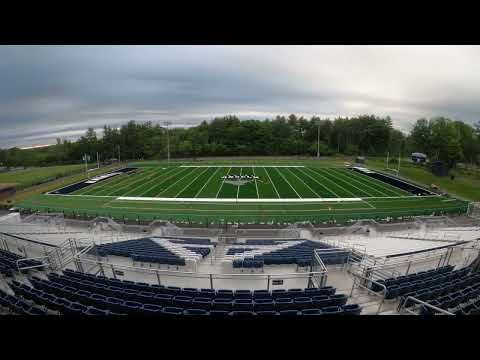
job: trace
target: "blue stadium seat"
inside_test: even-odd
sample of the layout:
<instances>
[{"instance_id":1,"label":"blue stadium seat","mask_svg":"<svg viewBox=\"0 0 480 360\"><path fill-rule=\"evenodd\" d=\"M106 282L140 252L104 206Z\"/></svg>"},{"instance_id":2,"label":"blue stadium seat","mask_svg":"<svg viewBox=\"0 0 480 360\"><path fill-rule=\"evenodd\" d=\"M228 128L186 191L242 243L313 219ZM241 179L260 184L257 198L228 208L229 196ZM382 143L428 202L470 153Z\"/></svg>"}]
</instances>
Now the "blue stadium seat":
<instances>
[{"instance_id":1,"label":"blue stadium seat","mask_svg":"<svg viewBox=\"0 0 480 360\"><path fill-rule=\"evenodd\" d=\"M199 294L199 290L194 288L183 288L182 296L187 296L192 298L197 297L202 295Z\"/></svg>"},{"instance_id":2,"label":"blue stadium seat","mask_svg":"<svg viewBox=\"0 0 480 360\"><path fill-rule=\"evenodd\" d=\"M142 311L148 314L156 315L160 315L162 312L162 307L158 305L154 304L143 304Z\"/></svg>"},{"instance_id":3,"label":"blue stadium seat","mask_svg":"<svg viewBox=\"0 0 480 360\"><path fill-rule=\"evenodd\" d=\"M162 314L170 316L182 315L183 314L183 310L182 308L174 307L164 307L162 310Z\"/></svg>"},{"instance_id":4,"label":"blue stadium seat","mask_svg":"<svg viewBox=\"0 0 480 360\"><path fill-rule=\"evenodd\" d=\"M289 298L278 298L276 299L275 300L275 307L277 311L289 310L293 309L294 305L293 300Z\"/></svg>"},{"instance_id":5,"label":"blue stadium seat","mask_svg":"<svg viewBox=\"0 0 480 360\"><path fill-rule=\"evenodd\" d=\"M296 310L282 310L277 313L281 316L295 316L302 315L302 313Z\"/></svg>"},{"instance_id":6,"label":"blue stadium seat","mask_svg":"<svg viewBox=\"0 0 480 360\"><path fill-rule=\"evenodd\" d=\"M326 295L318 295L320 296L316 296L312 297L312 305L316 308L323 308L329 306L330 306L330 297Z\"/></svg>"},{"instance_id":7,"label":"blue stadium seat","mask_svg":"<svg viewBox=\"0 0 480 360\"><path fill-rule=\"evenodd\" d=\"M221 298L215 298L212 303L212 310L219 310L228 311L228 312L232 311L233 306L233 302L229 299Z\"/></svg>"},{"instance_id":8,"label":"blue stadium seat","mask_svg":"<svg viewBox=\"0 0 480 360\"><path fill-rule=\"evenodd\" d=\"M177 307L181 308L186 309L191 307L192 299L191 297L183 296L174 296L172 300L172 303L173 307Z\"/></svg>"},{"instance_id":9,"label":"blue stadium seat","mask_svg":"<svg viewBox=\"0 0 480 360\"><path fill-rule=\"evenodd\" d=\"M323 315L339 315L343 313L343 311L341 307L337 306L329 306L321 309Z\"/></svg>"},{"instance_id":10,"label":"blue stadium seat","mask_svg":"<svg viewBox=\"0 0 480 360\"><path fill-rule=\"evenodd\" d=\"M313 304L312 299L309 297L298 297L294 299L294 307L300 310L312 308Z\"/></svg>"},{"instance_id":11,"label":"blue stadium seat","mask_svg":"<svg viewBox=\"0 0 480 360\"><path fill-rule=\"evenodd\" d=\"M276 316L279 314L275 311L257 311L256 314L260 316Z\"/></svg>"},{"instance_id":12,"label":"blue stadium seat","mask_svg":"<svg viewBox=\"0 0 480 360\"><path fill-rule=\"evenodd\" d=\"M275 305L273 301L269 299L259 298L254 301L254 309L256 312L261 311L274 311L275 309Z\"/></svg>"},{"instance_id":13,"label":"blue stadium seat","mask_svg":"<svg viewBox=\"0 0 480 360\"><path fill-rule=\"evenodd\" d=\"M249 299L235 299L233 302L233 311L248 311L252 312L254 309L254 304L253 300Z\"/></svg>"},{"instance_id":14,"label":"blue stadium seat","mask_svg":"<svg viewBox=\"0 0 480 360\"><path fill-rule=\"evenodd\" d=\"M234 298L237 299L252 299L252 292L249 290L236 290L234 293Z\"/></svg>"},{"instance_id":15,"label":"blue stadium seat","mask_svg":"<svg viewBox=\"0 0 480 360\"><path fill-rule=\"evenodd\" d=\"M200 292L199 296L202 297L207 297L211 299L214 299L216 295L216 293L214 289L208 289L203 288L199 290L201 291Z\"/></svg>"},{"instance_id":16,"label":"blue stadium seat","mask_svg":"<svg viewBox=\"0 0 480 360\"><path fill-rule=\"evenodd\" d=\"M342 305L343 314L346 315L360 315L362 308L357 304L344 304L346 305Z\"/></svg>"},{"instance_id":17,"label":"blue stadium seat","mask_svg":"<svg viewBox=\"0 0 480 360\"><path fill-rule=\"evenodd\" d=\"M153 299L153 303L163 307L172 305L172 295L166 294L156 294Z\"/></svg>"},{"instance_id":18,"label":"blue stadium seat","mask_svg":"<svg viewBox=\"0 0 480 360\"><path fill-rule=\"evenodd\" d=\"M84 311L83 315L108 315L108 311L95 308L96 307L88 307L86 311Z\"/></svg>"},{"instance_id":19,"label":"blue stadium seat","mask_svg":"<svg viewBox=\"0 0 480 360\"><path fill-rule=\"evenodd\" d=\"M234 311L229 314L232 316L242 316L240 317L247 316L251 316L255 315L255 313L251 311Z\"/></svg>"},{"instance_id":20,"label":"blue stadium seat","mask_svg":"<svg viewBox=\"0 0 480 360\"><path fill-rule=\"evenodd\" d=\"M254 300L261 299L272 299L272 297L271 293L267 290L254 290L253 292L253 296Z\"/></svg>"},{"instance_id":21,"label":"blue stadium seat","mask_svg":"<svg viewBox=\"0 0 480 360\"><path fill-rule=\"evenodd\" d=\"M64 298L61 298L57 297L50 305L49 307L59 312L63 313L64 308L68 306L70 306L71 302Z\"/></svg>"},{"instance_id":22,"label":"blue stadium seat","mask_svg":"<svg viewBox=\"0 0 480 360\"><path fill-rule=\"evenodd\" d=\"M320 309L316 309L311 308L307 309L302 310L302 315L322 315L322 313Z\"/></svg>"},{"instance_id":23,"label":"blue stadium seat","mask_svg":"<svg viewBox=\"0 0 480 360\"><path fill-rule=\"evenodd\" d=\"M287 298L287 291L284 289L275 289L271 292L273 300L274 299L281 298Z\"/></svg>"},{"instance_id":24,"label":"blue stadium seat","mask_svg":"<svg viewBox=\"0 0 480 360\"><path fill-rule=\"evenodd\" d=\"M34 306L33 305L30 309L25 312L26 315L48 315L48 313L44 310L38 308Z\"/></svg>"},{"instance_id":25,"label":"blue stadium seat","mask_svg":"<svg viewBox=\"0 0 480 360\"><path fill-rule=\"evenodd\" d=\"M67 315L82 315L86 310L87 312L87 306L84 305L79 303L72 302L69 306L64 309L64 314Z\"/></svg>"},{"instance_id":26,"label":"blue stadium seat","mask_svg":"<svg viewBox=\"0 0 480 360\"><path fill-rule=\"evenodd\" d=\"M304 289L296 288L292 289L289 289L287 292L286 297L289 297L293 299L297 297L305 297L305 294Z\"/></svg>"},{"instance_id":27,"label":"blue stadium seat","mask_svg":"<svg viewBox=\"0 0 480 360\"><path fill-rule=\"evenodd\" d=\"M180 294L182 290L180 287L172 286L166 286L164 289L165 293L173 296L180 295Z\"/></svg>"},{"instance_id":28,"label":"blue stadium seat","mask_svg":"<svg viewBox=\"0 0 480 360\"><path fill-rule=\"evenodd\" d=\"M123 310L123 306L124 301L120 299L112 297L107 297L106 300L107 305L108 303L109 309L109 310L122 312Z\"/></svg>"},{"instance_id":29,"label":"blue stadium seat","mask_svg":"<svg viewBox=\"0 0 480 360\"><path fill-rule=\"evenodd\" d=\"M145 303L149 303L153 304L155 300L155 296L156 294L152 292L139 292L136 297L138 302Z\"/></svg>"},{"instance_id":30,"label":"blue stadium seat","mask_svg":"<svg viewBox=\"0 0 480 360\"><path fill-rule=\"evenodd\" d=\"M233 299L233 292L232 290L222 289L218 289L216 293L216 298L219 299L217 298Z\"/></svg>"},{"instance_id":31,"label":"blue stadium seat","mask_svg":"<svg viewBox=\"0 0 480 360\"><path fill-rule=\"evenodd\" d=\"M322 295L322 290L318 288L307 288L303 291L305 292L305 296L310 297L321 295Z\"/></svg>"},{"instance_id":32,"label":"blue stadium seat","mask_svg":"<svg viewBox=\"0 0 480 360\"><path fill-rule=\"evenodd\" d=\"M120 312L128 314L128 315L137 314L141 312L143 305L143 304L138 302L132 301L126 301L119 307L121 307L121 311Z\"/></svg>"},{"instance_id":33,"label":"blue stadium seat","mask_svg":"<svg viewBox=\"0 0 480 360\"><path fill-rule=\"evenodd\" d=\"M212 302L213 301L209 298L201 297L197 297L193 299L191 306L193 309L197 309L210 310Z\"/></svg>"},{"instance_id":34,"label":"blue stadium seat","mask_svg":"<svg viewBox=\"0 0 480 360\"><path fill-rule=\"evenodd\" d=\"M201 309L188 309L184 310L183 314L186 315L198 316L203 315L209 315L209 312L205 310Z\"/></svg>"},{"instance_id":35,"label":"blue stadium seat","mask_svg":"<svg viewBox=\"0 0 480 360\"><path fill-rule=\"evenodd\" d=\"M330 296L330 302L331 306L338 306L345 305L348 299L348 296L344 294L335 294Z\"/></svg>"},{"instance_id":36,"label":"blue stadium seat","mask_svg":"<svg viewBox=\"0 0 480 360\"><path fill-rule=\"evenodd\" d=\"M221 310L211 310L209 313L209 315L213 316L217 316L224 317L229 315L230 313L229 311Z\"/></svg>"}]
</instances>

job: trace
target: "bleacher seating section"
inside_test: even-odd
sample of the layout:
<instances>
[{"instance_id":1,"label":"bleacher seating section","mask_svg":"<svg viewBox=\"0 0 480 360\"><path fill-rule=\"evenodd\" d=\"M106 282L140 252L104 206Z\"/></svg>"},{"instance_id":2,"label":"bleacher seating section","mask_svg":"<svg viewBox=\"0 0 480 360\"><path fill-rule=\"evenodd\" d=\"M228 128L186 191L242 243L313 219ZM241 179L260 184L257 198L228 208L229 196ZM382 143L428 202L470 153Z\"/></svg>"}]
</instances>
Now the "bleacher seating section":
<instances>
[{"instance_id":1,"label":"bleacher seating section","mask_svg":"<svg viewBox=\"0 0 480 360\"><path fill-rule=\"evenodd\" d=\"M13 272L18 270L17 265L17 261L21 259L25 259L25 257L19 255L6 250L0 249L0 273L6 276L13 276ZM42 263L36 260L28 260L22 262L21 265L22 267L33 266L41 265ZM43 269L42 267L38 269Z\"/></svg>"},{"instance_id":2,"label":"bleacher seating section","mask_svg":"<svg viewBox=\"0 0 480 360\"><path fill-rule=\"evenodd\" d=\"M181 288L172 286L152 285L86 274L66 269L62 275L52 273L48 275L49 280L43 280L32 276L30 280L34 287L14 281L10 284L16 294L64 314L96 314L100 315L119 314L192 315L228 315L232 316L259 315L313 315L338 314L353 315L360 314L362 308L356 304L346 304L348 297L343 294L336 294L336 289L330 286L320 288L264 290L242 290Z\"/></svg>"},{"instance_id":3,"label":"bleacher seating section","mask_svg":"<svg viewBox=\"0 0 480 360\"><path fill-rule=\"evenodd\" d=\"M7 309L11 312L21 315L47 315L47 312L34 305L32 305L25 301L15 296L8 294L0 289L0 307Z\"/></svg>"},{"instance_id":4,"label":"bleacher seating section","mask_svg":"<svg viewBox=\"0 0 480 360\"><path fill-rule=\"evenodd\" d=\"M202 258L210 254L210 247L206 246L181 246L179 243L187 245L209 245L205 239L192 239L187 242L178 240L160 239L157 241L163 241L163 245L150 238L143 238L112 243L97 245L89 252L92 254L97 254L100 256L114 255L118 256L131 257L133 261L171 265L177 266L185 266L187 261L198 261L198 254ZM166 246L171 242L171 248ZM173 249L179 249L176 254Z\"/></svg>"},{"instance_id":5,"label":"bleacher seating section","mask_svg":"<svg viewBox=\"0 0 480 360\"><path fill-rule=\"evenodd\" d=\"M238 257L231 260L233 268L260 268L266 265L291 264L295 264L301 267L311 266L315 249L335 249L331 246L310 240L300 239L277 240L269 239L261 240L251 239L245 241L245 247L230 247L225 255L232 257L233 256ZM348 255L346 251L343 252L339 250L329 255L321 255L322 261L326 264L334 264L343 263ZM276 250L270 248L276 245L282 246ZM269 248L262 249L263 246L268 246Z\"/></svg>"},{"instance_id":6,"label":"bleacher seating section","mask_svg":"<svg viewBox=\"0 0 480 360\"><path fill-rule=\"evenodd\" d=\"M455 314L480 314L480 274L474 273L470 273L470 268L467 267L462 269L453 270L453 266L448 265L443 267L379 281L378 282L385 285L387 289L386 299L400 298L399 309L403 306L407 308L415 305L415 301L406 299L410 296L442 309L447 310ZM434 314L438 312L427 306L421 306L421 314L425 315ZM381 287L373 283L371 289L374 291L382 291Z\"/></svg>"}]
</instances>

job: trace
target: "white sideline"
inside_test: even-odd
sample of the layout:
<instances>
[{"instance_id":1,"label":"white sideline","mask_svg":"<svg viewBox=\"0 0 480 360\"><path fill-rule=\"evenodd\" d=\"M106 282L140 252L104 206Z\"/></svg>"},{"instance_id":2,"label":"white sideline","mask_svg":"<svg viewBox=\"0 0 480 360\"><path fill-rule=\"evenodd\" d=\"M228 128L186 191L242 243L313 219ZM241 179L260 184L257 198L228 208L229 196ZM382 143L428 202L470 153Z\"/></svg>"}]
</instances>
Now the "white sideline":
<instances>
[{"instance_id":1,"label":"white sideline","mask_svg":"<svg viewBox=\"0 0 480 360\"><path fill-rule=\"evenodd\" d=\"M240 165L182 165L179 167L186 168L204 168L208 167L215 168L221 167L219 168L229 168L233 167L235 168L239 168L243 167L244 168L248 167L253 168L251 167L268 168L303 168L306 166L292 165Z\"/></svg>"},{"instance_id":2,"label":"white sideline","mask_svg":"<svg viewBox=\"0 0 480 360\"><path fill-rule=\"evenodd\" d=\"M304 198L296 199L298 198L267 199L245 198L246 199L238 198L240 199L232 198L173 198L151 197L119 197L115 200L147 201L152 201L175 202L211 202L216 203L220 202L235 203L294 203L292 202L301 203L311 203L334 202L345 202L362 201L362 198Z\"/></svg>"}]
</instances>

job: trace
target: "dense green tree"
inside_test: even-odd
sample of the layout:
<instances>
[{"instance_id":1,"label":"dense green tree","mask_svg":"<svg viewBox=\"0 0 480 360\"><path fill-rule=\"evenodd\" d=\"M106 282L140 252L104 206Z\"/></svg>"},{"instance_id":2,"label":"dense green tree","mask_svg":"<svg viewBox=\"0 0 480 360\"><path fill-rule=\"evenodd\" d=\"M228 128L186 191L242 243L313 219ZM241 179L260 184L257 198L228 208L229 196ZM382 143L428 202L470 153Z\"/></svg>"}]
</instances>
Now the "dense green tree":
<instances>
[{"instance_id":1,"label":"dense green tree","mask_svg":"<svg viewBox=\"0 0 480 360\"><path fill-rule=\"evenodd\" d=\"M317 142L320 134L320 156L335 154L385 156L388 151L392 158L415 151L425 152L432 159L441 159L453 167L459 160L470 163L479 162L480 146L480 122L476 128L465 123L444 118L427 119L419 119L408 136L393 127L390 117L379 117L372 115L364 115L348 118L324 119L314 116L309 119L292 114L288 116L277 116L272 119L259 120L247 119L243 120L231 115L203 122L198 126L187 128L170 128L169 133L171 158L211 156L262 155L306 155L315 156L317 152ZM0 166L39 166L69 163L79 163L85 153L91 156L92 161L96 161L96 151L102 161L118 157L119 153L122 160L149 159L165 159L167 155L167 130L158 123L130 121L119 127L104 126L102 133L99 137L94 128L89 128L84 135L74 142L57 140L56 144L46 148L23 150L17 148L7 149L0 149Z\"/></svg>"}]
</instances>

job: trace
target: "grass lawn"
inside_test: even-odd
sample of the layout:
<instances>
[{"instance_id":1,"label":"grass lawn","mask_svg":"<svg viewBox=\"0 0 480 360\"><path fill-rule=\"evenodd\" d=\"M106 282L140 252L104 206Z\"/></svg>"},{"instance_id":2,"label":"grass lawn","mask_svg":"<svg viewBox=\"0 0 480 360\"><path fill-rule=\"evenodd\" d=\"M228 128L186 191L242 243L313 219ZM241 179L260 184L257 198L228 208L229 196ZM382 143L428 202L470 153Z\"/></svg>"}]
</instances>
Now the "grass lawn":
<instances>
[{"instance_id":1,"label":"grass lawn","mask_svg":"<svg viewBox=\"0 0 480 360\"><path fill-rule=\"evenodd\" d=\"M451 172L455 174L455 179L451 180L449 176L443 177L438 177L431 173L427 167L419 166L403 161L400 168L400 177L416 182L428 187L432 184L437 185L442 191L466 200L475 201L480 201L480 175L473 173L469 173L459 169ZM367 160L367 166L373 169L381 170L385 171L385 160Z\"/></svg>"},{"instance_id":2,"label":"grass lawn","mask_svg":"<svg viewBox=\"0 0 480 360\"><path fill-rule=\"evenodd\" d=\"M45 167L35 168L10 172L0 173L0 183L18 183L17 190L22 189L48 181L54 180L58 178L81 172L85 169L85 165L76 164L74 165L68 165Z\"/></svg>"}]
</instances>

